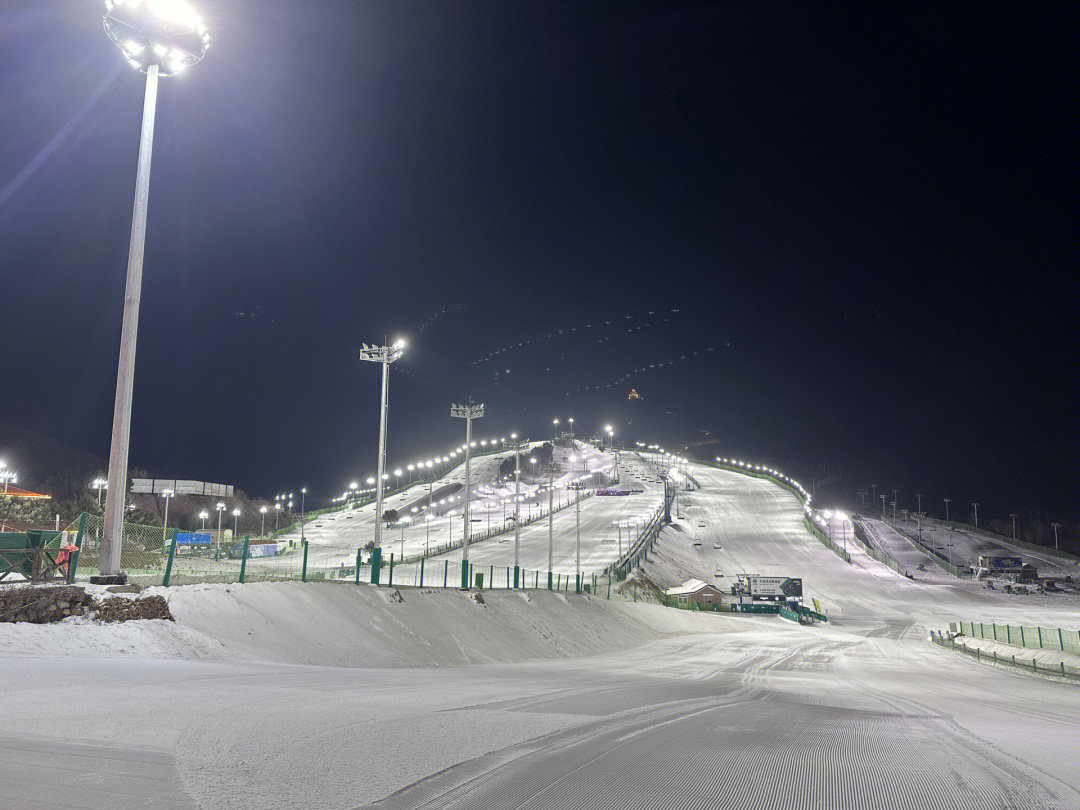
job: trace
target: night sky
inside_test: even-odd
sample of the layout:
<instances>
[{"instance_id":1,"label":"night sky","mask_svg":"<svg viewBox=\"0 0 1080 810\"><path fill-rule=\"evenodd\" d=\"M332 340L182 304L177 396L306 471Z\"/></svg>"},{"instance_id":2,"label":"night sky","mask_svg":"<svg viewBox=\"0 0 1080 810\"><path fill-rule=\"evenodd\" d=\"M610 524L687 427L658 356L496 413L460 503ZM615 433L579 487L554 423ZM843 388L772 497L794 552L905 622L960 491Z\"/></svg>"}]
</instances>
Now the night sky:
<instances>
[{"instance_id":1,"label":"night sky","mask_svg":"<svg viewBox=\"0 0 1080 810\"><path fill-rule=\"evenodd\" d=\"M1075 196L1078 181L1074 30L1067 20L929 5L899 9L769 8L708 3L198 1L214 41L203 62L160 86L136 372L131 465L156 475L224 482L263 496L303 485L327 497L376 468L377 369L356 359L360 343L404 336L410 350L391 371L388 461L392 468L462 441L448 405L472 397L488 406L477 435L549 435L552 417L575 417L579 434L612 422L620 437L674 448L715 437L698 452L759 459L806 476L832 476L841 495L870 484L899 489L904 506L921 490L930 509L979 500L981 516L1036 509L1060 519L1077 518ZM39 432L77 450L107 456L144 80L102 33L99 3L10 0L0 8L0 328L4 350L0 428Z\"/></svg>"}]
</instances>

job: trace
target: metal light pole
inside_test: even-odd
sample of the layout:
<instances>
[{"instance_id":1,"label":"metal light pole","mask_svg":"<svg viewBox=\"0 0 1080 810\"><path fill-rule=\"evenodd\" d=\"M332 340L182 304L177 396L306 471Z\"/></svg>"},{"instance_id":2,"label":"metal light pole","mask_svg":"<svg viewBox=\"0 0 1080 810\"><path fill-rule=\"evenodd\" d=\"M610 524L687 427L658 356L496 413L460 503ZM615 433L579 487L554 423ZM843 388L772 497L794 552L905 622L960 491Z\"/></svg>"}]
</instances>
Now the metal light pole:
<instances>
[{"instance_id":1,"label":"metal light pole","mask_svg":"<svg viewBox=\"0 0 1080 810\"><path fill-rule=\"evenodd\" d=\"M553 512L554 474L557 468L554 459L554 449L553 447L552 462L546 466L549 474L549 510L548 515L549 519L548 532L549 537L548 560L548 585L550 590L552 583L553 555Z\"/></svg>"},{"instance_id":2,"label":"metal light pole","mask_svg":"<svg viewBox=\"0 0 1080 810\"><path fill-rule=\"evenodd\" d=\"M305 510L306 486L301 489L301 501L302 505L301 510L301 537L302 543L305 542Z\"/></svg>"},{"instance_id":3,"label":"metal light pole","mask_svg":"<svg viewBox=\"0 0 1080 810\"><path fill-rule=\"evenodd\" d=\"M376 481L376 494L374 539L371 560L371 583L378 585L381 566L382 504L383 494L383 470L384 466L388 397L388 365L400 358L406 345L402 339L389 346L370 346L363 343L358 357L364 361L381 363L382 373L380 407L380 426Z\"/></svg>"},{"instance_id":4,"label":"metal light pole","mask_svg":"<svg viewBox=\"0 0 1080 810\"><path fill-rule=\"evenodd\" d=\"M515 458L515 469L514 473L515 479L514 510L515 533L514 538L514 567L515 587L518 587L519 561L520 523L520 450L527 445L528 441L518 442L516 433L512 433L511 437Z\"/></svg>"},{"instance_id":5,"label":"metal light pole","mask_svg":"<svg viewBox=\"0 0 1080 810\"><path fill-rule=\"evenodd\" d=\"M469 537L471 528L469 510L471 486L471 423L473 419L482 418L484 414L484 404L473 404L471 399L467 405L451 404L451 417L456 418L464 418L466 423L465 460L465 500L463 510L464 525L463 530L462 576L462 588L469 589L468 558Z\"/></svg>"},{"instance_id":6,"label":"metal light pole","mask_svg":"<svg viewBox=\"0 0 1080 810\"><path fill-rule=\"evenodd\" d=\"M978 528L978 512L977 512L979 504L977 503L971 503L974 511L974 524L975 528Z\"/></svg>"},{"instance_id":7,"label":"metal light pole","mask_svg":"<svg viewBox=\"0 0 1080 810\"><path fill-rule=\"evenodd\" d=\"M883 493L880 497L881 502L882 518L883 520L885 517L885 497L886 497Z\"/></svg>"},{"instance_id":8,"label":"metal light pole","mask_svg":"<svg viewBox=\"0 0 1080 810\"><path fill-rule=\"evenodd\" d=\"M125 296L111 437L103 536L99 552L98 575L91 577L91 582L98 584L121 584L127 580L120 570L124 509L127 487L127 473L135 357L143 264L150 170L159 75L170 76L201 60L209 44L209 34L196 13L182 0L171 0L169 4L151 3L133 0L121 4L106 0L106 13L103 18L104 30L132 66L146 73L146 78L135 193L125 283Z\"/></svg>"},{"instance_id":9,"label":"metal light pole","mask_svg":"<svg viewBox=\"0 0 1080 810\"><path fill-rule=\"evenodd\" d=\"M428 552L430 539L430 528L432 516L432 493L433 479L429 478L428 481L428 500L426 525L425 548L425 554Z\"/></svg>"},{"instance_id":10,"label":"metal light pole","mask_svg":"<svg viewBox=\"0 0 1080 810\"><path fill-rule=\"evenodd\" d=\"M225 509L225 504L222 502L218 502L216 509L218 513L218 525L216 543L216 547L220 549L220 543L222 528L222 516Z\"/></svg>"},{"instance_id":11,"label":"metal light pole","mask_svg":"<svg viewBox=\"0 0 1080 810\"><path fill-rule=\"evenodd\" d=\"M235 544L237 538L238 530L238 519L240 512L240 508L234 508L232 513L234 517L234 528L233 541Z\"/></svg>"},{"instance_id":12,"label":"metal light pole","mask_svg":"<svg viewBox=\"0 0 1080 810\"><path fill-rule=\"evenodd\" d=\"M946 498L944 499L945 509L945 519L946 523L949 523L949 505L952 499Z\"/></svg>"},{"instance_id":13,"label":"metal light pole","mask_svg":"<svg viewBox=\"0 0 1080 810\"><path fill-rule=\"evenodd\" d=\"M581 571L580 548L580 493L575 489L575 508L576 530L576 592L581 593Z\"/></svg>"},{"instance_id":14,"label":"metal light pole","mask_svg":"<svg viewBox=\"0 0 1080 810\"><path fill-rule=\"evenodd\" d=\"M1016 520L1017 516L1015 513L1011 513L1010 515L1012 523L1012 539L1016 540Z\"/></svg>"},{"instance_id":15,"label":"metal light pole","mask_svg":"<svg viewBox=\"0 0 1080 810\"><path fill-rule=\"evenodd\" d=\"M268 508L264 505L260 507L260 513L261 517L260 524L260 537L265 536L265 516Z\"/></svg>"},{"instance_id":16,"label":"metal light pole","mask_svg":"<svg viewBox=\"0 0 1080 810\"><path fill-rule=\"evenodd\" d=\"M916 495L918 507L917 505L917 511L921 513L922 512L921 505L921 501L922 495L921 493L917 493Z\"/></svg>"},{"instance_id":17,"label":"metal light pole","mask_svg":"<svg viewBox=\"0 0 1080 810\"><path fill-rule=\"evenodd\" d=\"M201 525L200 529L205 531L205 521L208 516L208 512L204 510L200 512L199 517L201 521Z\"/></svg>"},{"instance_id":18,"label":"metal light pole","mask_svg":"<svg viewBox=\"0 0 1080 810\"><path fill-rule=\"evenodd\" d=\"M1058 539L1058 528L1060 524L1055 522L1051 524L1053 530L1055 546L1055 550L1059 550Z\"/></svg>"},{"instance_id":19,"label":"metal light pole","mask_svg":"<svg viewBox=\"0 0 1080 810\"><path fill-rule=\"evenodd\" d=\"M163 490L164 504L163 531L163 548L165 547L167 534L168 508L169 506L169 500L173 493L173 489Z\"/></svg>"}]
</instances>

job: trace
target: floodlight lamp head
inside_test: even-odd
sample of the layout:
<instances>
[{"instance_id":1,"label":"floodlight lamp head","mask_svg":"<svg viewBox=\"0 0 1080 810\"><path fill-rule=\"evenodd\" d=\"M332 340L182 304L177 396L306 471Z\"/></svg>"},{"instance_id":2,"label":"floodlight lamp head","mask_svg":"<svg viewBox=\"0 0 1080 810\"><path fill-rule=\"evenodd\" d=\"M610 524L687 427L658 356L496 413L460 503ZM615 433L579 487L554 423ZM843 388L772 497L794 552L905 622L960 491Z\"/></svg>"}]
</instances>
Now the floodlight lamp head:
<instances>
[{"instance_id":1,"label":"floodlight lamp head","mask_svg":"<svg viewBox=\"0 0 1080 810\"><path fill-rule=\"evenodd\" d=\"M106 0L103 26L107 35L122 51L129 64L145 73L151 65L156 65L160 76L171 76L200 61L210 44L210 36L200 17L185 0Z\"/></svg>"}]
</instances>

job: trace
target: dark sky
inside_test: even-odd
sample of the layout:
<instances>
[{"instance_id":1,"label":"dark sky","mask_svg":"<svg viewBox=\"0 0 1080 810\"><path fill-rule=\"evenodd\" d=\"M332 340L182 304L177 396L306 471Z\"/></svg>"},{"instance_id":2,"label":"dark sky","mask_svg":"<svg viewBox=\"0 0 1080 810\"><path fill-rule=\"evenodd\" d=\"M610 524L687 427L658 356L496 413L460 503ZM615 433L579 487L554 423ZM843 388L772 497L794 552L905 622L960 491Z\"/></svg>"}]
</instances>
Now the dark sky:
<instances>
[{"instance_id":1,"label":"dark sky","mask_svg":"<svg viewBox=\"0 0 1080 810\"><path fill-rule=\"evenodd\" d=\"M392 466L461 441L448 404L472 396L488 406L477 435L547 434L553 416L575 416L580 433L611 421L623 437L680 446L710 433L721 443L703 451L757 458L808 475L827 467L848 492L871 483L961 503L980 500L982 515L1030 508L1077 517L1075 190L1078 182L1074 31L1067 21L927 4L890 10L684 3L201 1L198 5L215 39L203 63L161 83L153 161L130 462L156 475L228 482L262 496L303 484L326 496L375 468L377 369L355 359L360 344L403 335L411 349L391 371L389 461ZM103 458L107 454L143 83L102 32L95 2L9 0L0 9L0 253L4 366L0 425L42 433ZM632 386L645 397L633 410L625 397Z\"/></svg>"}]
</instances>

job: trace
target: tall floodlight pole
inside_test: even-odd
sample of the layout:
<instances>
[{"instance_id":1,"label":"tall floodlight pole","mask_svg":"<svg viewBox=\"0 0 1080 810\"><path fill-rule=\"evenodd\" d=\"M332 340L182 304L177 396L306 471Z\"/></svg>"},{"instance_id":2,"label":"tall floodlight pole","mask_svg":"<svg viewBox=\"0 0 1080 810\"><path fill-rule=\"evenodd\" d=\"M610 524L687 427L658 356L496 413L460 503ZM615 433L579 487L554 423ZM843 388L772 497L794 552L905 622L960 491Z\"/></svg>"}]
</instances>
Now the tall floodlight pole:
<instances>
[{"instance_id":1,"label":"tall floodlight pole","mask_svg":"<svg viewBox=\"0 0 1080 810\"><path fill-rule=\"evenodd\" d=\"M893 488L893 498L892 502L893 514L893 520L896 521L896 506L899 490Z\"/></svg>"},{"instance_id":2,"label":"tall floodlight pole","mask_svg":"<svg viewBox=\"0 0 1080 810\"><path fill-rule=\"evenodd\" d=\"M125 282L125 295L111 436L103 536L99 552L98 573L90 581L99 584L116 584L127 581L120 569L124 506L127 490L127 471L136 343L140 301L152 147L159 76L171 76L202 59L209 44L209 35L197 13L183 0L106 0L103 21L105 33L122 51L129 64L146 73L144 101L134 203Z\"/></svg>"},{"instance_id":3,"label":"tall floodlight pole","mask_svg":"<svg viewBox=\"0 0 1080 810\"><path fill-rule=\"evenodd\" d=\"M465 500L463 510L464 523L463 532L462 574L462 588L467 590L469 586L468 556L469 536L471 528L469 511L471 484L471 423L473 419L484 417L484 404L474 404L471 400L467 405L451 404L451 414L452 418L464 418L466 423L465 460Z\"/></svg>"},{"instance_id":4,"label":"tall floodlight pole","mask_svg":"<svg viewBox=\"0 0 1080 810\"><path fill-rule=\"evenodd\" d=\"M974 511L974 524L975 528L978 528L978 512L977 512L979 504L977 503L971 503Z\"/></svg>"},{"instance_id":5,"label":"tall floodlight pole","mask_svg":"<svg viewBox=\"0 0 1080 810\"><path fill-rule=\"evenodd\" d=\"M949 505L952 499L946 498L944 499L945 509L945 520L947 524L949 521Z\"/></svg>"},{"instance_id":6,"label":"tall floodlight pole","mask_svg":"<svg viewBox=\"0 0 1080 810\"><path fill-rule=\"evenodd\" d=\"M921 506L921 502L922 494L917 492L916 496L918 505L917 510L920 514L922 511Z\"/></svg>"},{"instance_id":7,"label":"tall floodlight pole","mask_svg":"<svg viewBox=\"0 0 1080 810\"><path fill-rule=\"evenodd\" d=\"M1011 513L1010 516L1012 523L1012 539L1016 541L1016 520L1017 516L1015 513Z\"/></svg>"},{"instance_id":8,"label":"tall floodlight pole","mask_svg":"<svg viewBox=\"0 0 1080 810\"><path fill-rule=\"evenodd\" d=\"M371 583L378 585L380 575L381 561L383 477L387 416L388 392L388 365L400 358L406 345L402 339L389 346L378 346L363 344L359 353L359 358L364 361L381 363L382 369L380 408L380 425L377 470L375 478L376 496L373 549L371 559Z\"/></svg>"},{"instance_id":9,"label":"tall floodlight pole","mask_svg":"<svg viewBox=\"0 0 1080 810\"><path fill-rule=\"evenodd\" d=\"M880 497L881 502L882 518L883 520L885 517L885 497L886 497L883 493Z\"/></svg>"},{"instance_id":10,"label":"tall floodlight pole","mask_svg":"<svg viewBox=\"0 0 1080 810\"><path fill-rule=\"evenodd\" d=\"M268 508L264 505L260 507L260 513L261 517L260 522L260 537L265 535L265 516Z\"/></svg>"},{"instance_id":11,"label":"tall floodlight pole","mask_svg":"<svg viewBox=\"0 0 1080 810\"><path fill-rule=\"evenodd\" d=\"M1051 524L1053 530L1055 546L1055 550L1059 550L1058 539L1058 528L1060 524L1055 522Z\"/></svg>"}]
</instances>

